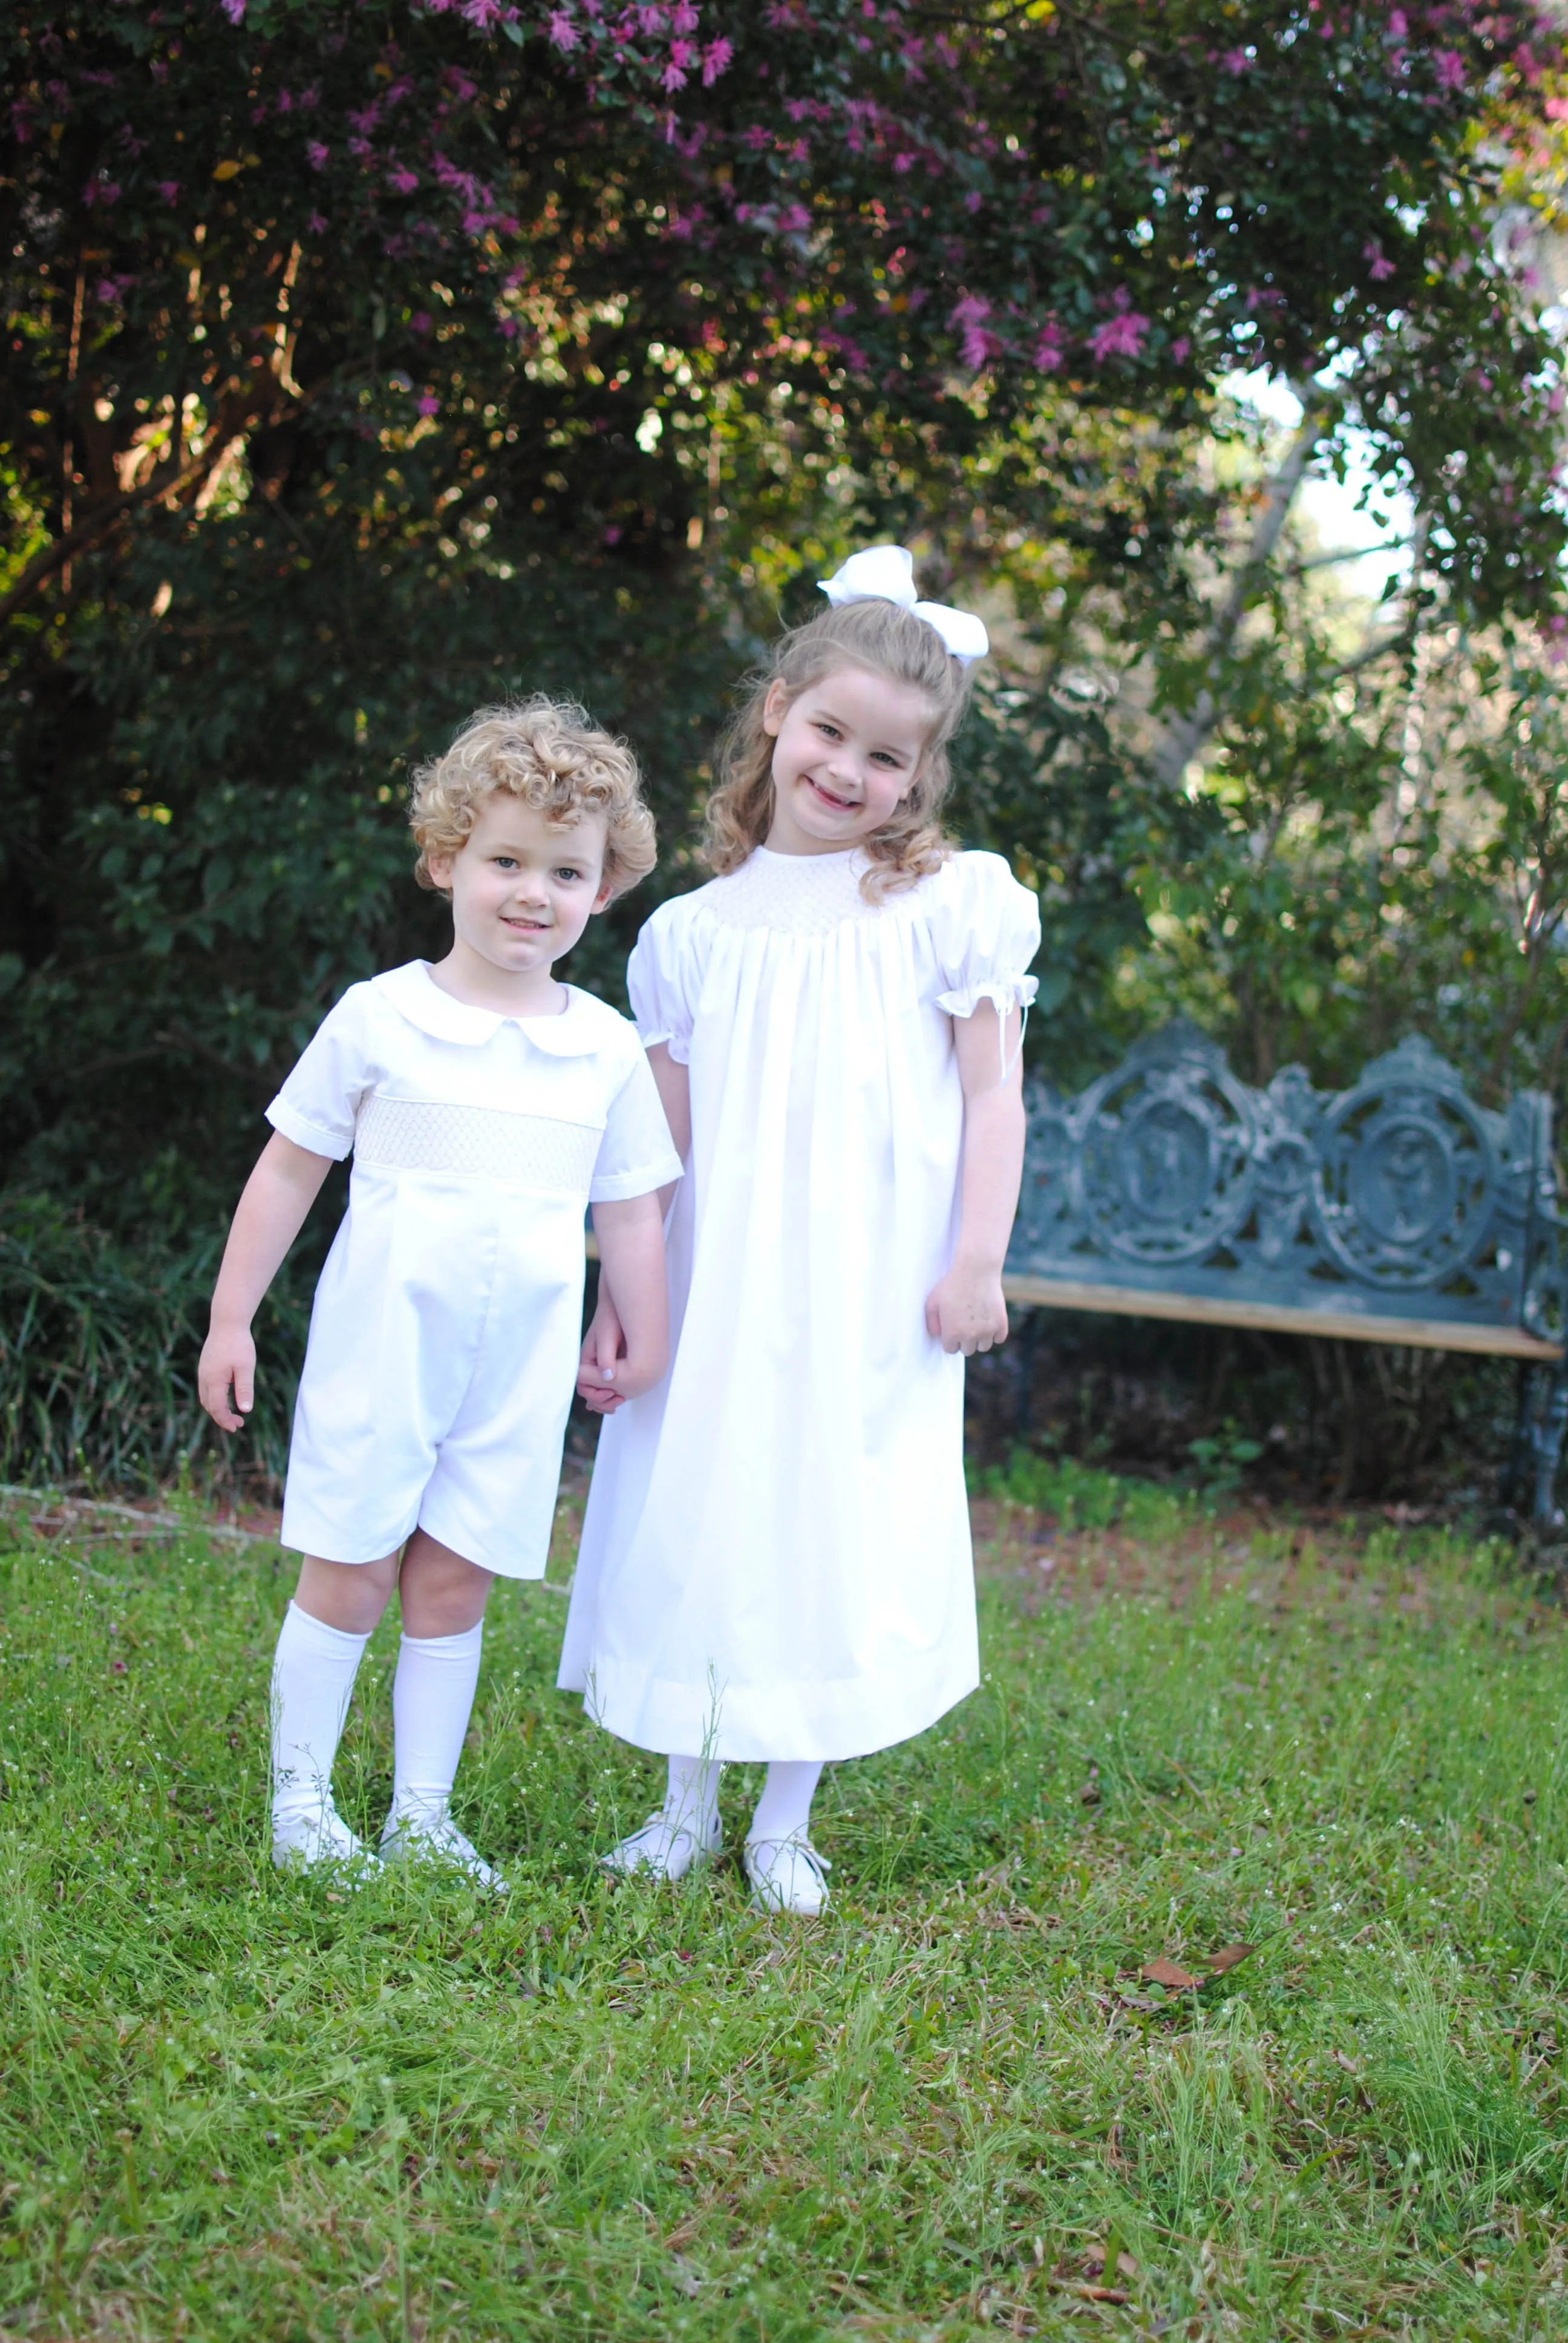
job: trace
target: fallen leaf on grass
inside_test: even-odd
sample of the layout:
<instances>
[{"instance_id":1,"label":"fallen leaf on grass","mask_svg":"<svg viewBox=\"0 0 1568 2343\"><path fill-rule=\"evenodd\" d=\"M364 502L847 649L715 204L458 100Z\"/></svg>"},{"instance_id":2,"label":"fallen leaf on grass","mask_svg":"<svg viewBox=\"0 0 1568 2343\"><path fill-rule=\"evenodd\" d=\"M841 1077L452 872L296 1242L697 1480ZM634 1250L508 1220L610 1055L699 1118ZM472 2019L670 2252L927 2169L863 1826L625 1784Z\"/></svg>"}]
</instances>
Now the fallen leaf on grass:
<instances>
[{"instance_id":1,"label":"fallen leaf on grass","mask_svg":"<svg viewBox=\"0 0 1568 2343\"><path fill-rule=\"evenodd\" d=\"M1199 1989L1232 1969L1247 1957L1255 1948L1244 1943L1236 1942L1224 1946L1211 1957L1206 1974L1201 1976L1192 1973L1161 1956L1143 1966L1139 1973L1141 1981L1159 1985L1171 1991L1184 1991Z\"/></svg>"},{"instance_id":2,"label":"fallen leaf on grass","mask_svg":"<svg viewBox=\"0 0 1568 2343\"><path fill-rule=\"evenodd\" d=\"M1086 1805L1094 1805L1101 1803L1101 1791L1097 1782L1090 1781L1080 1793L1080 1801Z\"/></svg>"},{"instance_id":3,"label":"fallen leaf on grass","mask_svg":"<svg viewBox=\"0 0 1568 2343\"><path fill-rule=\"evenodd\" d=\"M1357 2062L1343 2051L1337 2048L1332 2052L1332 2060L1348 2074L1359 2080L1362 2071Z\"/></svg>"},{"instance_id":4,"label":"fallen leaf on grass","mask_svg":"<svg viewBox=\"0 0 1568 2343\"><path fill-rule=\"evenodd\" d=\"M1171 1990L1189 1990L1198 1987L1201 1979L1161 1956L1142 1966L1139 1974L1141 1981L1159 1985Z\"/></svg>"}]
</instances>

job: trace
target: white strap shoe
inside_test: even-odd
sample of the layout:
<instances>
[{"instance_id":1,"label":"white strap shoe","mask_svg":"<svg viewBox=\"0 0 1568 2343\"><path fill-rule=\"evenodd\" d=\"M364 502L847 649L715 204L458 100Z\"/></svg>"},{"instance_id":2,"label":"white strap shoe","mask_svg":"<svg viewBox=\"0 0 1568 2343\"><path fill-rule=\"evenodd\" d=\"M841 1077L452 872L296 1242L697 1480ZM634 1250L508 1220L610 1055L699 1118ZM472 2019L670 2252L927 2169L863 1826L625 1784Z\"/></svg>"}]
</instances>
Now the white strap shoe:
<instances>
[{"instance_id":1,"label":"white strap shoe","mask_svg":"<svg viewBox=\"0 0 1568 2343\"><path fill-rule=\"evenodd\" d=\"M711 1862L722 1850L722 1826L716 1811L706 1832L697 1821L670 1816L662 1807L638 1831L628 1835L599 1858L602 1868L619 1877L640 1875L675 1882L683 1879L694 1869Z\"/></svg>"},{"instance_id":2,"label":"white strap shoe","mask_svg":"<svg viewBox=\"0 0 1568 2343\"><path fill-rule=\"evenodd\" d=\"M509 1892L506 1880L484 1860L448 1814L407 1813L389 1815L382 1832L379 1851L383 1863L428 1863L462 1872L484 1890L502 1896Z\"/></svg>"},{"instance_id":3,"label":"white strap shoe","mask_svg":"<svg viewBox=\"0 0 1568 2343\"><path fill-rule=\"evenodd\" d=\"M302 1805L274 1806L272 1821L272 1855L279 1869L306 1872L328 1871L363 1878L380 1870L380 1861L341 1819L329 1798Z\"/></svg>"},{"instance_id":4,"label":"white strap shoe","mask_svg":"<svg viewBox=\"0 0 1568 2343\"><path fill-rule=\"evenodd\" d=\"M829 1900L825 1874L832 1865L799 1833L780 1839L749 1839L743 1849L744 1868L752 1888L752 1901L763 1909L805 1916L818 1916Z\"/></svg>"}]
</instances>

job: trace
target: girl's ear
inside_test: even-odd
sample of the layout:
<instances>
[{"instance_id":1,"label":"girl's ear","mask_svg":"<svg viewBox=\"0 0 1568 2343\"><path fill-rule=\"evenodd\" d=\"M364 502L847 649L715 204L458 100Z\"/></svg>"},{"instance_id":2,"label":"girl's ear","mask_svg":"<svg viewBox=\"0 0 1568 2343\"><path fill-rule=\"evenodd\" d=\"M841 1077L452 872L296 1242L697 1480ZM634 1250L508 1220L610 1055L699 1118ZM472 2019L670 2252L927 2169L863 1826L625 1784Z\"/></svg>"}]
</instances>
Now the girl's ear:
<instances>
[{"instance_id":1,"label":"girl's ear","mask_svg":"<svg viewBox=\"0 0 1568 2343\"><path fill-rule=\"evenodd\" d=\"M761 719L764 731L770 737L778 737L789 708L789 697L786 686L781 679L775 679L769 687L765 698Z\"/></svg>"}]
</instances>

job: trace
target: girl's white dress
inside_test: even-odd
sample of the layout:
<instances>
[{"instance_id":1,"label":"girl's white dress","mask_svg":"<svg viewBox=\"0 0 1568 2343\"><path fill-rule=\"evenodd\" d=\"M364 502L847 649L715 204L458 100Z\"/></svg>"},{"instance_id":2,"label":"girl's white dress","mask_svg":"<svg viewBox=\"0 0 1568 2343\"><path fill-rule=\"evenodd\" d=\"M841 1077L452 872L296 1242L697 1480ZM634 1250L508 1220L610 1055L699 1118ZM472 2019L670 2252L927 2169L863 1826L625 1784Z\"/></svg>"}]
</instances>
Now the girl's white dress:
<instances>
[{"instance_id":1,"label":"girl's white dress","mask_svg":"<svg viewBox=\"0 0 1568 2343\"><path fill-rule=\"evenodd\" d=\"M787 857L759 848L739 870L659 907L641 933L628 976L642 1039L689 1065L693 1143L668 1227L676 1355L663 1383L604 1423L558 1675L610 1732L653 1751L739 1760L842 1759L922 1731L978 1683L978 1644L961 1443L963 1365L925 1331L926 1297L950 1264L956 1227L964 1104L950 1023L989 1000L1004 1011L1033 999L1038 905L997 855L960 853L920 884L873 906L860 893L861 853Z\"/></svg>"},{"instance_id":2,"label":"girl's white dress","mask_svg":"<svg viewBox=\"0 0 1568 2343\"><path fill-rule=\"evenodd\" d=\"M546 1564L580 1338L586 1204L647 1194L681 1174L645 1052L629 1021L574 987L560 1015L508 1018L456 1001L417 961L351 988L329 1013L266 1112L275 1128L301 1147L338 1160L354 1151L349 1203L317 1286L290 1449L282 1544L337 1562L365 1563L395 1552L417 1525L465 1557L505 1577L540 1577Z\"/></svg>"}]
</instances>

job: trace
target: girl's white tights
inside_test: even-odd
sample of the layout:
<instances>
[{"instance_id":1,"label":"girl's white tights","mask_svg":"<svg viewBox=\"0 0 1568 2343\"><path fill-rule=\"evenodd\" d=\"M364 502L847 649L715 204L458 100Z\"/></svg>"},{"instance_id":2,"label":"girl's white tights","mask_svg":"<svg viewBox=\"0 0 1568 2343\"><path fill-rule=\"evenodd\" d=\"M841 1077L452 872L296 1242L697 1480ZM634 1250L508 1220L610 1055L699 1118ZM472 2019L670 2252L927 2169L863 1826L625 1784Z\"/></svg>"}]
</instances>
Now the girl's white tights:
<instances>
[{"instance_id":1,"label":"girl's white tights","mask_svg":"<svg viewBox=\"0 0 1568 2343\"><path fill-rule=\"evenodd\" d=\"M748 1834L749 1840L775 1842L808 1833L811 1805L824 1766L821 1761L776 1761L769 1765L765 1785ZM706 1846L717 1811L721 1767L719 1761L672 1755L668 1757L668 1783L662 1817L670 1832L689 1829Z\"/></svg>"}]
</instances>

